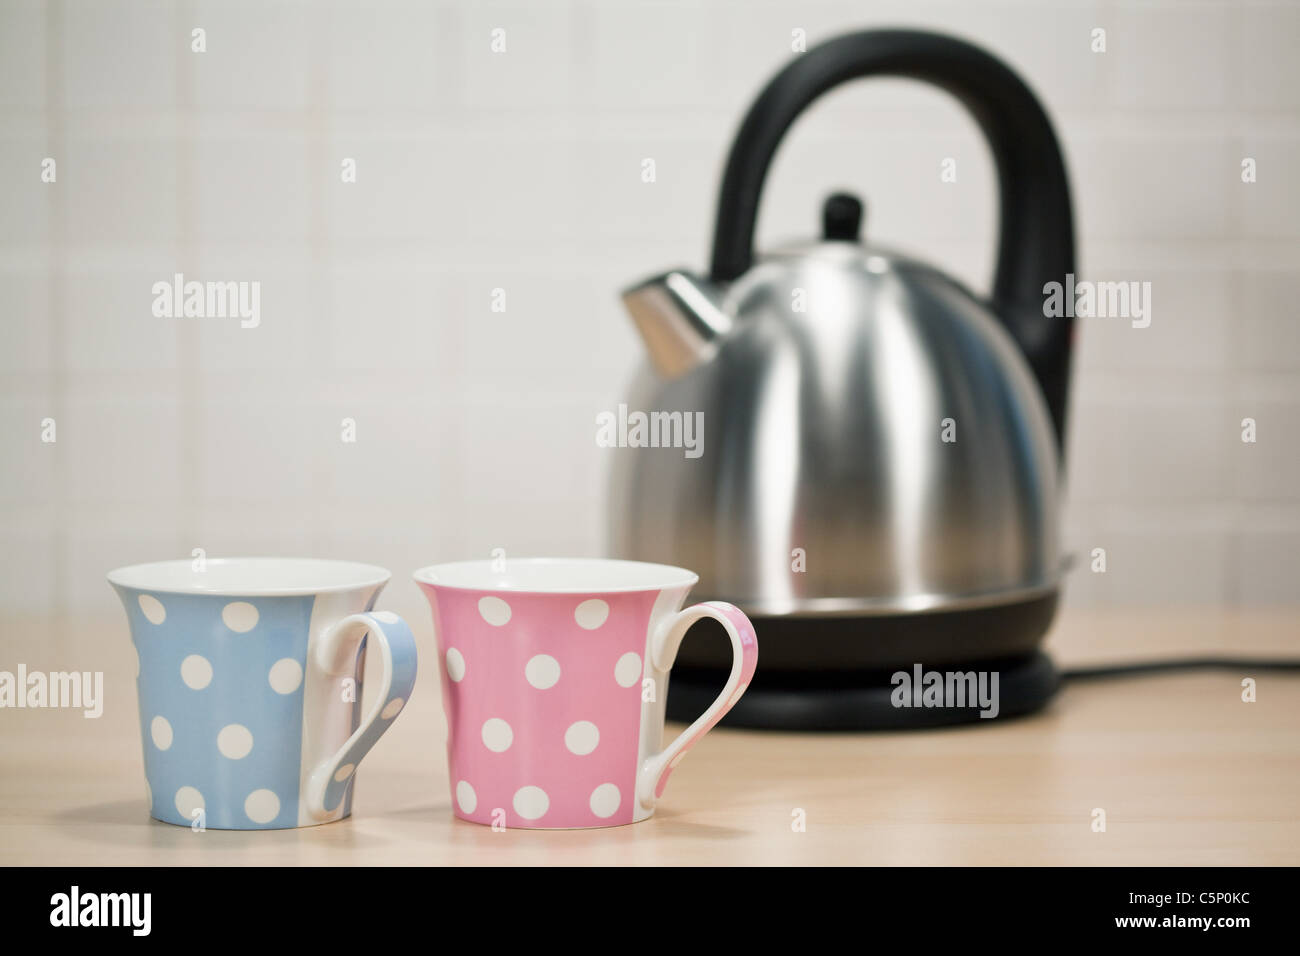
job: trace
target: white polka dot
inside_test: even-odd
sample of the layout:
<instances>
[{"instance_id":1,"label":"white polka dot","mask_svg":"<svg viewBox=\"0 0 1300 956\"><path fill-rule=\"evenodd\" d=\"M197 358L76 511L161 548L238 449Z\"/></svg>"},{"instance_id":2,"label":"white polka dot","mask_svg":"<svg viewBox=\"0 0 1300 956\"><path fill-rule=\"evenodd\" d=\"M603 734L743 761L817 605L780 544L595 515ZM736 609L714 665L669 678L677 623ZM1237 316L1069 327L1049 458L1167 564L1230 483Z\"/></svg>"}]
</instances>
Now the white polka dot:
<instances>
[{"instance_id":1,"label":"white polka dot","mask_svg":"<svg viewBox=\"0 0 1300 956\"><path fill-rule=\"evenodd\" d=\"M596 725L589 721L579 721L570 725L566 731L564 739L567 749L576 755L586 755L591 753L597 746L599 742L599 731Z\"/></svg>"},{"instance_id":2,"label":"white polka dot","mask_svg":"<svg viewBox=\"0 0 1300 956\"><path fill-rule=\"evenodd\" d=\"M257 823L267 823L273 821L280 813L280 800L274 792L268 789L258 789L249 794L244 803L244 810L249 819Z\"/></svg>"},{"instance_id":3,"label":"white polka dot","mask_svg":"<svg viewBox=\"0 0 1300 956\"><path fill-rule=\"evenodd\" d=\"M274 663L268 674L268 680L270 685L275 692L284 695L290 694L297 690L303 680L303 669L296 659L289 658L282 658Z\"/></svg>"},{"instance_id":4,"label":"white polka dot","mask_svg":"<svg viewBox=\"0 0 1300 956\"><path fill-rule=\"evenodd\" d=\"M627 652L617 660L614 676L618 684L623 687L630 687L637 683L642 673L642 661L640 656L634 652Z\"/></svg>"},{"instance_id":5,"label":"white polka dot","mask_svg":"<svg viewBox=\"0 0 1300 956\"><path fill-rule=\"evenodd\" d=\"M446 652L445 659L446 670L448 678L453 682L458 682L462 680L465 675L465 669L466 667L464 658L460 651L455 648L451 648Z\"/></svg>"},{"instance_id":6,"label":"white polka dot","mask_svg":"<svg viewBox=\"0 0 1300 956\"><path fill-rule=\"evenodd\" d=\"M590 599L580 603L577 607L574 615L576 623L581 627L588 630L594 630L603 625L609 616L609 605L601 599Z\"/></svg>"},{"instance_id":7,"label":"white polka dot","mask_svg":"<svg viewBox=\"0 0 1300 956\"><path fill-rule=\"evenodd\" d=\"M151 738L160 751L169 749L173 741L173 731L169 722L163 716L154 716L150 726Z\"/></svg>"},{"instance_id":8,"label":"white polka dot","mask_svg":"<svg viewBox=\"0 0 1300 956\"><path fill-rule=\"evenodd\" d=\"M181 816L192 821L194 811L205 808L205 801L200 791L191 786L183 786L176 791L174 803Z\"/></svg>"},{"instance_id":9,"label":"white polka dot","mask_svg":"<svg viewBox=\"0 0 1300 956\"><path fill-rule=\"evenodd\" d=\"M199 690L206 688L212 680L213 670L209 661L201 655L193 654L188 656L182 661L180 671L183 682L192 689Z\"/></svg>"},{"instance_id":10,"label":"white polka dot","mask_svg":"<svg viewBox=\"0 0 1300 956\"><path fill-rule=\"evenodd\" d=\"M230 759L241 759L251 751L254 742L252 734L247 727L237 724L231 724L222 728L217 737L217 745L221 754Z\"/></svg>"},{"instance_id":11,"label":"white polka dot","mask_svg":"<svg viewBox=\"0 0 1300 956\"><path fill-rule=\"evenodd\" d=\"M333 776L333 779L337 782L342 782L346 780L352 775L355 770L355 765L350 763L340 766Z\"/></svg>"},{"instance_id":12,"label":"white polka dot","mask_svg":"<svg viewBox=\"0 0 1300 956\"><path fill-rule=\"evenodd\" d=\"M604 783L594 789L590 798L590 807L594 815L603 819L612 816L618 809L621 803L621 794L618 787L612 783Z\"/></svg>"},{"instance_id":13,"label":"white polka dot","mask_svg":"<svg viewBox=\"0 0 1300 956\"><path fill-rule=\"evenodd\" d=\"M479 600L478 607L480 614L486 622L494 626L503 626L511 619L511 608L503 599L492 596L485 596Z\"/></svg>"},{"instance_id":14,"label":"white polka dot","mask_svg":"<svg viewBox=\"0 0 1300 956\"><path fill-rule=\"evenodd\" d=\"M141 594L138 598L139 607L148 621L155 625L162 624L166 616L166 610L160 601L151 595Z\"/></svg>"},{"instance_id":15,"label":"white polka dot","mask_svg":"<svg viewBox=\"0 0 1300 956\"><path fill-rule=\"evenodd\" d=\"M456 800L462 812L469 814L474 812L477 806L477 796L473 787L466 781L462 780L457 783L456 788Z\"/></svg>"},{"instance_id":16,"label":"white polka dot","mask_svg":"<svg viewBox=\"0 0 1300 956\"><path fill-rule=\"evenodd\" d=\"M534 786L525 786L517 790L513 798L513 805L516 812L519 816L527 820L535 820L545 815L549 808L549 797L541 788Z\"/></svg>"},{"instance_id":17,"label":"white polka dot","mask_svg":"<svg viewBox=\"0 0 1300 956\"><path fill-rule=\"evenodd\" d=\"M383 623L396 624L401 623L401 619L396 613L389 611L371 611L371 616Z\"/></svg>"},{"instance_id":18,"label":"white polka dot","mask_svg":"<svg viewBox=\"0 0 1300 956\"><path fill-rule=\"evenodd\" d=\"M222 612L222 620L229 629L238 633L245 633L253 629L258 623L259 613L254 605L247 602L236 601L225 605Z\"/></svg>"},{"instance_id":19,"label":"white polka dot","mask_svg":"<svg viewBox=\"0 0 1300 956\"><path fill-rule=\"evenodd\" d=\"M481 734L484 745L490 750L500 753L506 751L511 745L513 741L513 730L505 720L498 718L489 718L482 726Z\"/></svg>"},{"instance_id":20,"label":"white polka dot","mask_svg":"<svg viewBox=\"0 0 1300 956\"><path fill-rule=\"evenodd\" d=\"M403 709L405 702L403 698L398 697L390 700L381 712L380 717L385 720L391 720Z\"/></svg>"},{"instance_id":21,"label":"white polka dot","mask_svg":"<svg viewBox=\"0 0 1300 956\"><path fill-rule=\"evenodd\" d=\"M544 690L554 686L560 677L560 666L558 661L550 655L541 654L532 657L527 663L525 669L525 675L529 684L538 689Z\"/></svg>"}]
</instances>

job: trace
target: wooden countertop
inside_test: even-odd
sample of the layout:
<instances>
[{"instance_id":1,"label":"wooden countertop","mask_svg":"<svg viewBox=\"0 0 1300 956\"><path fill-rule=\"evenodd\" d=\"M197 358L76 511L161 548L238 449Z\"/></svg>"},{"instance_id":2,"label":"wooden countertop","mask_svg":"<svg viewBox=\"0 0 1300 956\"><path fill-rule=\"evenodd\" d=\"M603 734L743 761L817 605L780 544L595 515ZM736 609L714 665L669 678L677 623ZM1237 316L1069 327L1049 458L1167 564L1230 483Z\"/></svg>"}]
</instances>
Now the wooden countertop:
<instances>
[{"instance_id":1,"label":"wooden countertop","mask_svg":"<svg viewBox=\"0 0 1300 956\"><path fill-rule=\"evenodd\" d=\"M422 864L1300 864L1300 674L1202 672L1088 681L1068 685L1049 709L1039 715L989 726L895 733L817 735L714 730L675 772L654 819L604 831L497 831L452 819L443 755L444 723L435 680L427 668L406 712L360 768L352 819L320 827L282 831L200 833L152 821L146 816L138 724L124 622L111 628L102 620L94 640L69 623L7 624L3 668L71 669L68 650L41 654L40 636L54 626L76 635L78 668L103 668L109 705L97 721L70 711L0 710L0 863L77 865ZM1063 612L1048 645L1063 665L1208 652L1300 656L1300 607L1248 613L1218 610ZM1257 702L1241 702L1241 677L1257 678ZM1092 832L1093 808L1107 811L1107 832ZM791 829L797 810L806 814L806 832ZM418 637L429 661L430 633Z\"/></svg>"}]
</instances>

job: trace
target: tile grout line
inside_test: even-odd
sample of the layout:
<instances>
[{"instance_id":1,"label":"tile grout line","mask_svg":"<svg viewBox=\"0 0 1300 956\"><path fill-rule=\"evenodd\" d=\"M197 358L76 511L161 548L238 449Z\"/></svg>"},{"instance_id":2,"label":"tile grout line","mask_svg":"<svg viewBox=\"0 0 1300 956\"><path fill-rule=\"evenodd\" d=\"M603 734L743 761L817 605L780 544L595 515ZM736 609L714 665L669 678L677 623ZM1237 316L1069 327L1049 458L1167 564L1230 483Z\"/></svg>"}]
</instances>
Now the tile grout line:
<instances>
[{"instance_id":1,"label":"tile grout line","mask_svg":"<svg viewBox=\"0 0 1300 956\"><path fill-rule=\"evenodd\" d=\"M174 529L187 558L192 548L201 547L200 515L202 508L202 453L205 431L203 424L204 387L202 382L200 325L186 322L181 324L177 339L178 384L179 398L177 411L179 428L177 463L181 486L189 491L179 506L181 527ZM175 78L178 121L175 127L177 238L174 250L175 270L184 273L200 267L195 202L196 164L193 113L195 55L190 48L190 30L185 24L195 22L193 2L186 0L177 6L173 28L177 43L175 54ZM188 538L188 547L181 542Z\"/></svg>"},{"instance_id":2,"label":"tile grout line","mask_svg":"<svg viewBox=\"0 0 1300 956\"><path fill-rule=\"evenodd\" d=\"M69 422L65 414L68 400L67 315L67 225L68 209L62 187L55 185L50 195L51 243L47 260L49 275L49 318L51 365L49 396L56 425L63 424L66 436ZM51 450L56 461L53 518L54 531L52 597L56 640L61 652L66 650L65 641L71 640L70 589L72 530L67 518L71 506L70 471L65 446L56 440ZM46 95L47 149L57 163L66 160L67 135L63 108L65 93L62 77L62 43L65 12L63 0L50 0L46 8ZM64 185L69 171L65 162Z\"/></svg>"},{"instance_id":3,"label":"tile grout line","mask_svg":"<svg viewBox=\"0 0 1300 956\"><path fill-rule=\"evenodd\" d=\"M330 178L324 172L340 159L331 155L331 129L328 108L330 75L324 54L332 29L334 12L332 7L324 16L312 18L311 31L306 137L309 188L308 225L309 246L306 282L309 304L302 333L308 336L311 346L308 352L316 369L333 371L333 252L330 230L329 204L326 191L330 188ZM308 465L312 476L312 523L311 546L315 554L321 555L331 534L324 529L332 507L328 503L334 479L331 457L319 444L312 442ZM303 402L300 406L312 418L320 406ZM306 379L298 386L304 393L312 380L309 366ZM317 432L311 420L302 424L311 435ZM321 436L338 435L333 429L322 427Z\"/></svg>"}]
</instances>

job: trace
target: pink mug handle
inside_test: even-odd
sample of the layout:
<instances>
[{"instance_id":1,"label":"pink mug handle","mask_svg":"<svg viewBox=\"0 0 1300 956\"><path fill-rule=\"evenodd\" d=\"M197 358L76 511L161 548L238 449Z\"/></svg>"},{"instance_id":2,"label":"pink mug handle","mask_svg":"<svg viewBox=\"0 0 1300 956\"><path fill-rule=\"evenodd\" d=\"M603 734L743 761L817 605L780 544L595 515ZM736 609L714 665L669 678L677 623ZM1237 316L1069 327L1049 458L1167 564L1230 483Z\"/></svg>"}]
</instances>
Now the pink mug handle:
<instances>
[{"instance_id":1,"label":"pink mug handle","mask_svg":"<svg viewBox=\"0 0 1300 956\"><path fill-rule=\"evenodd\" d=\"M758 648L753 625L739 608L726 602L704 602L685 608L663 622L652 636L650 643L651 666L659 673L667 673L672 665L685 634L692 625L703 618L712 618L722 624L730 639L733 651L733 662L730 674L720 694L708 708L663 751L646 757L639 772L637 783L637 799L643 806L651 806L662 793L670 775L689 749L735 705L749 685L757 664ZM651 712L647 709L646 720Z\"/></svg>"}]
</instances>

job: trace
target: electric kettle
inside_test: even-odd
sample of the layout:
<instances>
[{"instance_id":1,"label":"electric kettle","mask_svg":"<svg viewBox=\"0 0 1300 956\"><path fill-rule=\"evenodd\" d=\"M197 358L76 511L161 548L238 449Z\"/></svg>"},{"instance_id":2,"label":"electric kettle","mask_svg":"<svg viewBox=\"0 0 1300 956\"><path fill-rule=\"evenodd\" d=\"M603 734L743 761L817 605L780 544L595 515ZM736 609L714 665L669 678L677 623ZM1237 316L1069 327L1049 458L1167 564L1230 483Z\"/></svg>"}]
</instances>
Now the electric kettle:
<instances>
[{"instance_id":1,"label":"electric kettle","mask_svg":"<svg viewBox=\"0 0 1300 956\"><path fill-rule=\"evenodd\" d=\"M696 416L703 426L698 456L668 446L621 449L612 466L610 541L614 555L689 567L700 574L697 593L741 606L763 636L763 663L730 723L807 729L893 727L973 719L971 709L899 707L896 674L922 667L949 672L991 670L1000 675L1001 716L1033 710L1053 695L1058 675L1038 647L1054 615L1063 567L1059 534L1063 444L1073 320L1044 316L1044 283L1063 282L1074 267L1071 203L1061 151L1044 109L1014 72L989 53L958 39L924 31L873 30L837 37L800 55L771 80L743 120L725 165L708 276L677 269L638 283L622 295L649 355L627 401L632 410ZM861 201L840 192L825 200L820 238L755 254L753 242L760 196L771 159L792 121L821 94L845 81L884 74L934 83L959 99L978 121L996 161L1000 194L1000 237L991 296L983 298L933 266L863 241ZM690 720L713 698L731 661L725 641L691 637L681 648L668 701L669 715Z\"/></svg>"}]
</instances>

